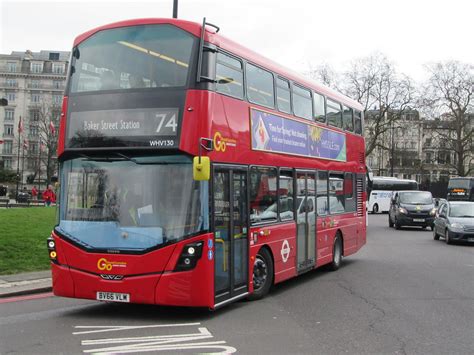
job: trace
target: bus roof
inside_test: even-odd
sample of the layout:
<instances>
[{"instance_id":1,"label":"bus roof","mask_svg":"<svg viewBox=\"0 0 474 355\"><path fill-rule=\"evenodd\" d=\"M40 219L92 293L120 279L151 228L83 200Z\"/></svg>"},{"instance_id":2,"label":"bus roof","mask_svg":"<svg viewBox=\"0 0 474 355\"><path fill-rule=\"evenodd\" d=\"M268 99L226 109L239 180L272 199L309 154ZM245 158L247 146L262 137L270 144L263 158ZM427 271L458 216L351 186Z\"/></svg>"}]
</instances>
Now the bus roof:
<instances>
[{"instance_id":1,"label":"bus roof","mask_svg":"<svg viewBox=\"0 0 474 355\"><path fill-rule=\"evenodd\" d=\"M372 178L374 179L373 180L393 181L408 182L416 182L416 180L408 179L402 179L394 177L388 177L376 176Z\"/></svg>"},{"instance_id":2,"label":"bus roof","mask_svg":"<svg viewBox=\"0 0 474 355\"><path fill-rule=\"evenodd\" d=\"M210 26L205 33L205 40L216 45L229 52L253 63L269 70L287 79L294 81L315 91L338 101L357 110L363 111L363 106L359 103L340 93L316 82L296 72L286 68L267 58L213 31L209 30ZM200 38L202 25L194 22L184 20L164 18L145 18L143 19L136 19L117 22L98 27L82 34L75 38L74 43L74 47L78 45L85 40L94 34L102 30L124 27L153 24L172 24Z\"/></svg>"},{"instance_id":3,"label":"bus roof","mask_svg":"<svg viewBox=\"0 0 474 355\"><path fill-rule=\"evenodd\" d=\"M450 180L474 180L474 177L470 176L465 176L467 177L451 177Z\"/></svg>"}]
</instances>

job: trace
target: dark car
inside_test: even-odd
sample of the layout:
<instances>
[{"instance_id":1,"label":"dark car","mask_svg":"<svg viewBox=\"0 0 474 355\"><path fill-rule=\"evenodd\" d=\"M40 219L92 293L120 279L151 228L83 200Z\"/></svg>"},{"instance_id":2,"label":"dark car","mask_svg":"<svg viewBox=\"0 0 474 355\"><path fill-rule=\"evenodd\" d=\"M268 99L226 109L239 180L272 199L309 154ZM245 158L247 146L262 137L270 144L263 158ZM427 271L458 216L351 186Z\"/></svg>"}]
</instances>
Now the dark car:
<instances>
[{"instance_id":1,"label":"dark car","mask_svg":"<svg viewBox=\"0 0 474 355\"><path fill-rule=\"evenodd\" d=\"M433 231L433 226L436 210L432 195L429 191L399 191L394 193L391 200L388 219L390 228L394 226L399 229L403 226L420 226L427 229L428 225Z\"/></svg>"},{"instance_id":2,"label":"dark car","mask_svg":"<svg viewBox=\"0 0 474 355\"><path fill-rule=\"evenodd\" d=\"M27 203L30 198L31 198L29 193L25 191L19 191L17 196L16 201L18 203Z\"/></svg>"},{"instance_id":3,"label":"dark car","mask_svg":"<svg viewBox=\"0 0 474 355\"><path fill-rule=\"evenodd\" d=\"M440 206L435 218L434 225L433 236L435 240L439 240L440 236L444 237L447 244L450 244L455 241L474 242L474 202L466 201L450 201Z\"/></svg>"}]
</instances>

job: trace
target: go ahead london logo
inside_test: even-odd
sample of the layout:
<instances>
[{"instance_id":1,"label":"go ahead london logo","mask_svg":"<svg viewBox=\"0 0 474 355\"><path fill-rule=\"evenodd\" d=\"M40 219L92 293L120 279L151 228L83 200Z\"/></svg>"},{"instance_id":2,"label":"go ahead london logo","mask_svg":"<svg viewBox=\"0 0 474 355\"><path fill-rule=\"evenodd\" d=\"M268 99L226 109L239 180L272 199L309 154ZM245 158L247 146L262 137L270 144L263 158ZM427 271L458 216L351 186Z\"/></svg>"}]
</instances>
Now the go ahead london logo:
<instances>
[{"instance_id":1,"label":"go ahead london logo","mask_svg":"<svg viewBox=\"0 0 474 355\"><path fill-rule=\"evenodd\" d=\"M105 258L100 258L97 263L97 268L102 271L111 271L113 267L114 268L117 267L121 268L125 268L127 266L127 262L109 261Z\"/></svg>"}]
</instances>

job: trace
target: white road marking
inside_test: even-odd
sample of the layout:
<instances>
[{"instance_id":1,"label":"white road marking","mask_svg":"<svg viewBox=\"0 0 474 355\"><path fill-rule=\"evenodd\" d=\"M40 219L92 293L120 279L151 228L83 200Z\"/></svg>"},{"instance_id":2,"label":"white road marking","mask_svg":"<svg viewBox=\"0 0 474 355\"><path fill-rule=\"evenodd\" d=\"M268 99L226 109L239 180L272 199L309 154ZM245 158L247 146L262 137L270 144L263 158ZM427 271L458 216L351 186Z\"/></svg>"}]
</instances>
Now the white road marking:
<instances>
[{"instance_id":1,"label":"white road marking","mask_svg":"<svg viewBox=\"0 0 474 355\"><path fill-rule=\"evenodd\" d=\"M99 353L104 354L145 352L156 351L201 350L210 351L214 354L230 354L236 352L236 348L226 345L226 341L201 341L211 339L213 336L206 327L198 327L198 332L194 333L163 335L156 335L136 337L122 337L84 340L80 342L82 346L94 346L97 348L83 350L84 353ZM91 329L86 331L74 332L73 335L77 335L115 331L123 331L140 329L167 328L174 327L193 326L200 325L200 323L185 323L181 324L166 324L143 326L76 326L75 329Z\"/></svg>"},{"instance_id":2,"label":"white road marking","mask_svg":"<svg viewBox=\"0 0 474 355\"><path fill-rule=\"evenodd\" d=\"M150 325L146 326L75 326L76 329L97 329L95 330L77 332L73 332L72 335L87 334L94 333L107 332L125 330L140 329L151 328L174 327L178 327L191 326L200 325L199 321L198 323L193 323L171 324Z\"/></svg>"}]
</instances>

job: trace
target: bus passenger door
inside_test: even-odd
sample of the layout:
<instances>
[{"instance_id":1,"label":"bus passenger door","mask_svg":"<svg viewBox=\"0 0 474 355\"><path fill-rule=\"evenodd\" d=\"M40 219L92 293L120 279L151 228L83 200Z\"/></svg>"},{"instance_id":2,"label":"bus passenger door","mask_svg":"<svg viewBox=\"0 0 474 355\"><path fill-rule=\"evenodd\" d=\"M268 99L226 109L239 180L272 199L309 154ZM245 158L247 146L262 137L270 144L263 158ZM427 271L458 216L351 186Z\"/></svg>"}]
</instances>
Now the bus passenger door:
<instances>
[{"instance_id":1,"label":"bus passenger door","mask_svg":"<svg viewBox=\"0 0 474 355\"><path fill-rule=\"evenodd\" d=\"M230 300L242 297L248 292L248 213L247 190L247 169L238 167L222 167L216 166L214 170L213 184L214 191L213 212L215 237L215 306L223 304Z\"/></svg>"},{"instance_id":2,"label":"bus passenger door","mask_svg":"<svg viewBox=\"0 0 474 355\"><path fill-rule=\"evenodd\" d=\"M297 199L297 270L300 272L305 271L314 267L315 263L316 237L316 187L315 172L309 172L297 171L296 175Z\"/></svg>"}]
</instances>

